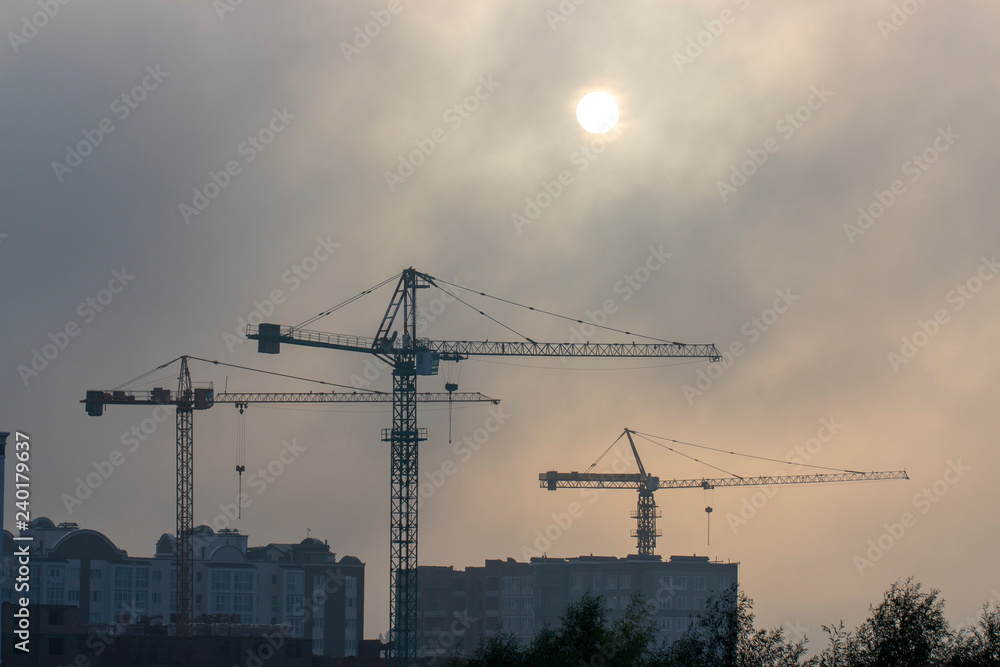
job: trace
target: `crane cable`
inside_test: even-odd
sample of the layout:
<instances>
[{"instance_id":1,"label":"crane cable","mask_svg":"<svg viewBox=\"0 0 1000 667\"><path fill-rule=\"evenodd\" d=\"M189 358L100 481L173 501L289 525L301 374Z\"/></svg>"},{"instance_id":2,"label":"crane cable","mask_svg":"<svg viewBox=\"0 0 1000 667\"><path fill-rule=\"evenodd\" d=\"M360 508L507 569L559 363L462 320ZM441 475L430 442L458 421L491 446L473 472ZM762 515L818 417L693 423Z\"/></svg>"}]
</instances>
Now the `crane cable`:
<instances>
[{"instance_id":1,"label":"crane cable","mask_svg":"<svg viewBox=\"0 0 1000 667\"><path fill-rule=\"evenodd\" d=\"M330 308L292 327L293 330L297 330L314 322L359 299L375 291L396 279L400 277L401 273L397 273L374 286L369 288Z\"/></svg>"},{"instance_id":2,"label":"crane cable","mask_svg":"<svg viewBox=\"0 0 1000 667\"><path fill-rule=\"evenodd\" d=\"M648 439L653 438L688 446L747 458L751 458L776 463L821 469L847 473L853 473L857 474L859 471L802 463L795 463L785 460L781 460L720 449L648 434L641 433L633 431L634 434L638 435L659 446L665 446Z\"/></svg>"},{"instance_id":3,"label":"crane cable","mask_svg":"<svg viewBox=\"0 0 1000 667\"><path fill-rule=\"evenodd\" d=\"M671 345L683 345L685 344L654 337L635 333L589 322L552 312L542 309L529 306L479 291L438 278L424 274L426 278L460 289L478 294L478 295L532 311L537 312L568 321L581 324L589 324L595 328L647 339ZM439 285L435 285L444 291Z\"/></svg>"},{"instance_id":4,"label":"crane cable","mask_svg":"<svg viewBox=\"0 0 1000 667\"><path fill-rule=\"evenodd\" d=\"M362 392L376 394L386 394L389 392L378 391L360 388L352 386L296 376L258 369L214 360L210 360L192 356L187 358L208 363L261 373L271 375L310 382L324 385L350 389L356 392Z\"/></svg>"},{"instance_id":5,"label":"crane cable","mask_svg":"<svg viewBox=\"0 0 1000 667\"><path fill-rule=\"evenodd\" d=\"M527 336L504 324L503 323L468 303L456 295L439 286L438 287L441 291L483 316L520 337L523 338L530 343L535 344L536 342Z\"/></svg>"},{"instance_id":6,"label":"crane cable","mask_svg":"<svg viewBox=\"0 0 1000 667\"><path fill-rule=\"evenodd\" d=\"M242 474L245 470L246 433L245 426L245 411L248 406L248 403L236 403L235 406L238 410L237 421L237 435L236 439L237 449L237 461L236 470L238 473L238 494L237 499L238 515L238 519L241 519L242 499Z\"/></svg>"}]
</instances>

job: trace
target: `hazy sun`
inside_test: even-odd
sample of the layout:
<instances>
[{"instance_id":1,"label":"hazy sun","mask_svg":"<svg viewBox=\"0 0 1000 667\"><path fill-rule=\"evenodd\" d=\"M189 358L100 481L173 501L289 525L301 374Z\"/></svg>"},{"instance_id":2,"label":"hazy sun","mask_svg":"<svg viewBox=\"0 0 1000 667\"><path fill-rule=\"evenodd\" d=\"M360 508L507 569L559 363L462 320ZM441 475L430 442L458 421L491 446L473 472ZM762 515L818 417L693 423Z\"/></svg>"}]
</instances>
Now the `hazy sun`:
<instances>
[{"instance_id":1,"label":"hazy sun","mask_svg":"<svg viewBox=\"0 0 1000 667\"><path fill-rule=\"evenodd\" d=\"M612 96L604 92L593 92L584 96L580 101L577 107L577 117L580 124L587 131L593 133L604 133L612 129L618 121L619 115L618 105Z\"/></svg>"}]
</instances>

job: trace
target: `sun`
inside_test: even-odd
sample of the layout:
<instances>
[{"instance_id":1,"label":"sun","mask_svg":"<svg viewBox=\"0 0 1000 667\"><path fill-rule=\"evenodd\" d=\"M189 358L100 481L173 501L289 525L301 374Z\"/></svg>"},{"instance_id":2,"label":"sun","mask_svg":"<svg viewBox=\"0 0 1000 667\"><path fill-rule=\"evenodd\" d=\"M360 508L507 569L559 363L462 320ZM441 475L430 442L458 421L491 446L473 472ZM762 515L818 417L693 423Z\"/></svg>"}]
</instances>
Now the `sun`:
<instances>
[{"instance_id":1,"label":"sun","mask_svg":"<svg viewBox=\"0 0 1000 667\"><path fill-rule=\"evenodd\" d=\"M610 94L603 92L593 92L584 96L580 101L577 107L577 118L581 126L590 133L601 134L611 130L617 123L619 116L619 109L615 100Z\"/></svg>"}]
</instances>

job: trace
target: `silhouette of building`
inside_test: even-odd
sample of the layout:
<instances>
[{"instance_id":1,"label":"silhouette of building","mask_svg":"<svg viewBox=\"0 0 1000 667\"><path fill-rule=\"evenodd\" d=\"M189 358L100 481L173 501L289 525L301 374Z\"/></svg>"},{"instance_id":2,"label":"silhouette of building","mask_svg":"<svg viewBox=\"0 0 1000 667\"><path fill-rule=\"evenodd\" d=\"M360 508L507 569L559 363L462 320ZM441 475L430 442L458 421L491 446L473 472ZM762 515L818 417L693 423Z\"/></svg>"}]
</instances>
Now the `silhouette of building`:
<instances>
[{"instance_id":1,"label":"silhouette of building","mask_svg":"<svg viewBox=\"0 0 1000 667\"><path fill-rule=\"evenodd\" d=\"M486 560L484 566L456 570L452 567L421 566L418 573L419 603L418 643L420 655L425 657L470 656L482 640L502 631L511 633L523 644L528 644L544 626L558 627L568 605L581 599L586 592L601 596L610 619L620 618L634 596L645 606L656 625L656 643L675 641L705 606L710 596L738 583L738 563L714 562L703 556L673 556L665 562L659 556L643 557L633 555L626 558L585 556L573 558L532 557L528 563L513 560Z\"/></svg>"},{"instance_id":2,"label":"silhouette of building","mask_svg":"<svg viewBox=\"0 0 1000 667\"><path fill-rule=\"evenodd\" d=\"M326 543L310 537L297 544L273 544L247 548L247 536L229 528L216 532L207 526L197 526L194 536L194 620L244 626L243 634L261 634L278 626L288 628L283 637L306 640L312 654L336 657L356 656L364 628L364 563L352 556L337 558ZM12 534L4 530L4 577L2 585L2 602L14 602L26 594L14 591L16 568L15 546L30 545L30 589L26 595L32 604L76 607L80 625L132 624L142 619L147 627L163 625L165 635L173 633L172 616L176 611L175 537L166 533L159 538L154 557L131 557L100 532L80 528L74 523L55 524L45 517L32 521L19 535L32 539L15 543Z\"/></svg>"}]
</instances>

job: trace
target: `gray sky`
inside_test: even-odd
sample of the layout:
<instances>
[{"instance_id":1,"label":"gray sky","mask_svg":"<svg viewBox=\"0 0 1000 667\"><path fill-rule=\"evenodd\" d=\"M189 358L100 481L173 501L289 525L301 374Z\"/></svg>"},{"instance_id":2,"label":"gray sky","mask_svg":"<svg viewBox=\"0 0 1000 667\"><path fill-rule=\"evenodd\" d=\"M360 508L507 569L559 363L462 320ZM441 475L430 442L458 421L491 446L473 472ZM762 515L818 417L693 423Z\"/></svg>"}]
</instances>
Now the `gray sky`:
<instances>
[{"instance_id":1,"label":"gray sky","mask_svg":"<svg viewBox=\"0 0 1000 667\"><path fill-rule=\"evenodd\" d=\"M421 507L420 563L463 567L523 553L580 495L537 489L538 471L586 468L625 428L779 460L803 451L809 464L863 470L907 469L912 481L783 487L767 498L757 488L661 492L661 555L698 553L742 562L740 576L763 625L794 625L819 641L823 622L859 623L891 582L908 575L943 592L950 622L959 626L998 590L995 501L998 303L995 163L1000 11L993 2L829 2L597 3L516 2L502 3L181 3L15 2L0 6L0 152L0 273L3 311L0 426L33 436L32 512L102 531L133 555L150 555L160 533L174 531L174 436L171 418L131 452L120 438L153 414L150 408L111 408L101 420L88 418L79 402L88 388L111 388L182 353L347 384L365 377L364 357L292 347L267 358L241 338L243 321L256 312L282 324L296 324L408 266L522 303L666 339L737 346L725 365L617 360L495 360L462 362L460 388L502 398L505 423L475 452L458 445L489 419L485 406L456 408L450 445L446 410L423 408L419 422L432 432L420 455L422 471L455 470ZM276 459L287 439L305 448L232 524L253 544L318 537L368 563L366 636L387 629L388 450L378 437L392 416L386 408L252 407L247 416L247 473ZM236 495L235 410L219 406L195 417L195 522L210 524ZM593 504L545 550L552 556L631 553L633 492L610 491ZM429 293L428 337L509 339L514 336L464 307ZM620 126L604 140L579 128L575 103L592 89L611 92L621 107ZM315 324L321 330L372 336L389 297L385 289ZM536 340L565 341L573 334L568 323L483 301L486 312ZM194 379L245 390L317 390L321 387L194 363ZM645 467L663 478L719 474L645 442ZM795 466L692 454L740 475L795 472ZM116 449L125 461L78 505L65 500ZM714 505L711 546L706 546L705 503ZM443 376L422 379L421 390L443 390ZM147 378L175 387L175 369ZM384 371L370 386L391 388ZM8 491L5 522L14 520Z\"/></svg>"}]
</instances>

